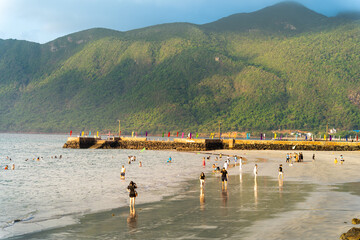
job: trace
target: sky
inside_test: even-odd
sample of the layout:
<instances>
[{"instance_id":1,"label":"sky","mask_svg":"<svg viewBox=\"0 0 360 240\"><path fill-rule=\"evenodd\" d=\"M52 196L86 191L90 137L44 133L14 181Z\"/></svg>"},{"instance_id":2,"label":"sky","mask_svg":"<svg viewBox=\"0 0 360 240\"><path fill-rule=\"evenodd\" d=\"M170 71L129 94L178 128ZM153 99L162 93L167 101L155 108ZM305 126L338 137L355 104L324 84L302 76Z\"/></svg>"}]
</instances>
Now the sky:
<instances>
[{"instance_id":1,"label":"sky","mask_svg":"<svg viewBox=\"0 0 360 240\"><path fill-rule=\"evenodd\" d=\"M186 22L198 24L208 23L236 13L252 12L277 3L282 1L278 0L235 0L0 0L0 39L11 39L26 40L41 43L45 43L68 34L92 28L99 27L122 31L126 31L164 23L181 22ZM326 16L335 16L338 12L351 11L360 11L360 0L300 0L296 1L311 9Z\"/></svg>"}]
</instances>

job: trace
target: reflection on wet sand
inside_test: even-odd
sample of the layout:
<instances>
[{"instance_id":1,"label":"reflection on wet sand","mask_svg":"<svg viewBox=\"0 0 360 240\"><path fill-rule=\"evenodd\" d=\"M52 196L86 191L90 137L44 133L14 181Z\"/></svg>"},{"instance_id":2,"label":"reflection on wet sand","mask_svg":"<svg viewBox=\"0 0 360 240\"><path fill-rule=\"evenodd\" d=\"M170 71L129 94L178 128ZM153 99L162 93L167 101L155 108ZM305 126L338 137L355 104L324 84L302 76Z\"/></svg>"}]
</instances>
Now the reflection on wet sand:
<instances>
[{"instance_id":1,"label":"reflection on wet sand","mask_svg":"<svg viewBox=\"0 0 360 240\"><path fill-rule=\"evenodd\" d=\"M279 178L278 181L279 185L279 189L280 199L282 197L283 187L283 179Z\"/></svg>"},{"instance_id":2,"label":"reflection on wet sand","mask_svg":"<svg viewBox=\"0 0 360 240\"><path fill-rule=\"evenodd\" d=\"M129 230L135 230L137 227L137 219L138 215L135 213L130 213L128 217L127 218L127 222Z\"/></svg>"},{"instance_id":3,"label":"reflection on wet sand","mask_svg":"<svg viewBox=\"0 0 360 240\"><path fill-rule=\"evenodd\" d=\"M222 194L221 192L223 206L225 207L227 206L228 198L229 195L227 189L225 188L223 189L222 190Z\"/></svg>"},{"instance_id":4,"label":"reflection on wet sand","mask_svg":"<svg viewBox=\"0 0 360 240\"><path fill-rule=\"evenodd\" d=\"M254 181L254 202L256 207L258 203L258 193L257 182L257 178L255 174Z\"/></svg>"},{"instance_id":5,"label":"reflection on wet sand","mask_svg":"<svg viewBox=\"0 0 360 240\"><path fill-rule=\"evenodd\" d=\"M200 190L200 209L203 210L205 209L205 199L204 190L202 187Z\"/></svg>"}]
</instances>

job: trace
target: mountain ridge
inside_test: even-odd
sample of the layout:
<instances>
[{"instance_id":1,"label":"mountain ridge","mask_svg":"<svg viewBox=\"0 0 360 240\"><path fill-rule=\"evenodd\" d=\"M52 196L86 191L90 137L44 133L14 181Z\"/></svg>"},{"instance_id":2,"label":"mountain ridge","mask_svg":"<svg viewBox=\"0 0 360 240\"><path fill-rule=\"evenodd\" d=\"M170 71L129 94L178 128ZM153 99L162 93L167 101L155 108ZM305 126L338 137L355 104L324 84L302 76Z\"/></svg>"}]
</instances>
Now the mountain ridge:
<instances>
[{"instance_id":1,"label":"mountain ridge","mask_svg":"<svg viewBox=\"0 0 360 240\"><path fill-rule=\"evenodd\" d=\"M326 124L343 129L355 129L360 127L360 90L358 82L360 78L359 41L360 35L358 22L319 15L301 6L290 4L291 8L300 9L303 14L314 16L295 32L278 25L265 25L257 31L221 31L215 21L212 30L208 26L185 23L164 24L125 32L99 28L91 29L67 35L44 44L12 40L0 40L0 131L56 132L90 130L114 131L117 127L117 119L121 119L125 131L150 131L160 133L164 131L190 131L213 132L221 120L223 130L235 131L289 129L324 129ZM289 5L283 4L257 11L270 17ZM323 19L325 23L319 26L315 19ZM298 19L302 14L294 17L293 13L290 19ZM261 21L271 22L266 18Z\"/></svg>"}]
</instances>

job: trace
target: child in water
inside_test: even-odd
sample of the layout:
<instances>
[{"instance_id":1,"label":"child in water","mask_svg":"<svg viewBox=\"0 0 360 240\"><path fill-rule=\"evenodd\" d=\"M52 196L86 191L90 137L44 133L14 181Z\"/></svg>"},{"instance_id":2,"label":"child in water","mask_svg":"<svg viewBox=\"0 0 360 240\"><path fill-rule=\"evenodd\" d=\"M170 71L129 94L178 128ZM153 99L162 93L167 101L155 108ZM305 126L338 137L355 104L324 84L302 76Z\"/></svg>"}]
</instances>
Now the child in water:
<instances>
[{"instance_id":1,"label":"child in water","mask_svg":"<svg viewBox=\"0 0 360 240\"><path fill-rule=\"evenodd\" d=\"M172 159L171 156L170 156L167 162L167 163L171 163Z\"/></svg>"}]
</instances>

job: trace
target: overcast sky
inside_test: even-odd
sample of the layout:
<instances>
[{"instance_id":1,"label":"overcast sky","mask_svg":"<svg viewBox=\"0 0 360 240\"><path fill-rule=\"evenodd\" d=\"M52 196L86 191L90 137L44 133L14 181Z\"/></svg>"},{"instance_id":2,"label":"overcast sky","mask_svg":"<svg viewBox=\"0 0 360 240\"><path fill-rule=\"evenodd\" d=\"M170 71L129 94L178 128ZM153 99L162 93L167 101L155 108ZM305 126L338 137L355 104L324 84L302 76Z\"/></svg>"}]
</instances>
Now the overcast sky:
<instances>
[{"instance_id":1,"label":"overcast sky","mask_svg":"<svg viewBox=\"0 0 360 240\"><path fill-rule=\"evenodd\" d=\"M276 0L166 0L0 0L0 39L7 39L11 38L15 39L33 41L40 43L44 43L74 32L96 27L108 28L121 31L125 31L163 23L180 22L187 22L199 24L208 23L235 13L252 12L282 1ZM298 0L298 2L315 11L328 16L333 16L342 11L360 11L360 0Z\"/></svg>"}]
</instances>

